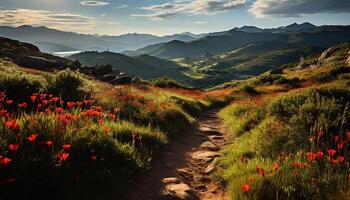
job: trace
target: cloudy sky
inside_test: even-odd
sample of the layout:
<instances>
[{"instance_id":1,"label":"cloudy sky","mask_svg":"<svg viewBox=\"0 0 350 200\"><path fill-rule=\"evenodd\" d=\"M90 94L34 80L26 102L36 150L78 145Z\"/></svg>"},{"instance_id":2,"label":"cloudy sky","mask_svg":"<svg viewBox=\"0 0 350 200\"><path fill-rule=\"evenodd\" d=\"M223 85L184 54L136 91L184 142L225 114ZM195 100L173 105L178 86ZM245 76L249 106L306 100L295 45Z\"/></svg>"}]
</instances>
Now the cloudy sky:
<instances>
[{"instance_id":1,"label":"cloudy sky","mask_svg":"<svg viewBox=\"0 0 350 200\"><path fill-rule=\"evenodd\" d=\"M13 26L17 26L25 24L36 26L46 26L67 31L73 31L82 33L116 35L135 32L162 35L189 31L194 33L211 32L230 29L237 26L252 25L260 27L274 27L281 26L296 22L300 23L308 21L317 25L332 24L350 24L350 0L107 0L95 1L73 0L0 0L0 25Z\"/></svg>"}]
</instances>

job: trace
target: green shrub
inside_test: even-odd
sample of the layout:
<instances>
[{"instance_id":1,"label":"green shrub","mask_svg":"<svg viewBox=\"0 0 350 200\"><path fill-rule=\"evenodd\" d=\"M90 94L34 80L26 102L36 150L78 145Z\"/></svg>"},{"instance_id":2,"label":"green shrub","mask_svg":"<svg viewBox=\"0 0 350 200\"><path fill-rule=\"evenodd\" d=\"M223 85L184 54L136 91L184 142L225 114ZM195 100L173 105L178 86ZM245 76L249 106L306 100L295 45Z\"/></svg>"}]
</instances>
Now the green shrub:
<instances>
[{"instance_id":1,"label":"green shrub","mask_svg":"<svg viewBox=\"0 0 350 200\"><path fill-rule=\"evenodd\" d=\"M61 71L56 74L53 76L46 76L48 84L46 89L48 93L55 94L53 95L59 96L63 99L67 101L76 101L81 100L85 98L89 98L90 94L88 91L84 90L84 81L80 74L69 69L68 69Z\"/></svg>"},{"instance_id":2,"label":"green shrub","mask_svg":"<svg viewBox=\"0 0 350 200\"><path fill-rule=\"evenodd\" d=\"M30 96L34 93L38 93L40 90L42 86L40 82L35 80L32 80L22 75L18 74L1 74L0 77L0 91L4 91L9 99L11 99L18 103L23 103L19 101L22 99L29 99Z\"/></svg>"},{"instance_id":3,"label":"green shrub","mask_svg":"<svg viewBox=\"0 0 350 200\"><path fill-rule=\"evenodd\" d=\"M254 86L247 84L243 85L240 89L240 91L241 91L250 95L255 96L253 95L258 95L259 93Z\"/></svg>"},{"instance_id":4,"label":"green shrub","mask_svg":"<svg viewBox=\"0 0 350 200\"><path fill-rule=\"evenodd\" d=\"M160 78L156 78L158 79L151 80L151 84L157 87L166 88L176 88L189 89L193 89L191 88L180 83L179 83L173 79L172 79L168 77L162 77Z\"/></svg>"}]
</instances>

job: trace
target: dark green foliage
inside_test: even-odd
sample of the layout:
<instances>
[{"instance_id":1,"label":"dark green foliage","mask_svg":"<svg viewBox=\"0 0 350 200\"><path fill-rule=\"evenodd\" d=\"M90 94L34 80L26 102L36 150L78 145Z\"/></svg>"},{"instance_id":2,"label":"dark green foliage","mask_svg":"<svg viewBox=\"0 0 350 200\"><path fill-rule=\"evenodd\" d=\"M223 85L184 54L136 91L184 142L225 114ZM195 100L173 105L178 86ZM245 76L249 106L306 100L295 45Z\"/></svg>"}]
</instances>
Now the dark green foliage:
<instances>
[{"instance_id":1,"label":"dark green foliage","mask_svg":"<svg viewBox=\"0 0 350 200\"><path fill-rule=\"evenodd\" d=\"M294 152L307 146L310 142L304 139L309 136L311 127L322 128L327 134L331 142L332 136L350 128L348 124L341 125L346 122L345 120L349 120L348 105L350 101L350 92L348 89L330 88L324 88L320 89L310 89L302 93L298 94L283 95L272 100L268 106L267 109L269 115L274 116L286 125L285 127L280 129L274 138L272 138L270 145L265 145L265 153L279 153L281 148L287 151Z\"/></svg>"},{"instance_id":2,"label":"dark green foliage","mask_svg":"<svg viewBox=\"0 0 350 200\"><path fill-rule=\"evenodd\" d=\"M350 67L344 66L338 66L333 68L329 71L327 72L325 72L314 77L315 80L320 82L329 81L336 79L338 76L339 75L343 74L350 73Z\"/></svg>"},{"instance_id":3,"label":"dark green foliage","mask_svg":"<svg viewBox=\"0 0 350 200\"><path fill-rule=\"evenodd\" d=\"M90 93L83 89L84 83L83 79L81 78L80 74L69 69L67 69L59 72L53 76L48 76L47 79L48 84L46 89L48 93L50 93L60 97L66 101L78 101L89 97Z\"/></svg>"},{"instance_id":4,"label":"dark green foliage","mask_svg":"<svg viewBox=\"0 0 350 200\"><path fill-rule=\"evenodd\" d=\"M157 87L166 88L176 88L187 89L191 89L191 88L182 84L171 78L167 77L162 77L160 78L159 78L151 80L151 84Z\"/></svg>"},{"instance_id":5,"label":"dark green foliage","mask_svg":"<svg viewBox=\"0 0 350 200\"><path fill-rule=\"evenodd\" d=\"M253 96L256 95L260 94L259 93L254 86L247 84L245 85L243 85L240 90L243 92Z\"/></svg>"},{"instance_id":6,"label":"dark green foliage","mask_svg":"<svg viewBox=\"0 0 350 200\"><path fill-rule=\"evenodd\" d=\"M42 87L40 82L35 80L32 80L22 75L18 74L11 74L7 75L3 74L1 75L0 76L0 91L5 91L8 98L9 99L11 99L18 103L19 103L20 99L29 99L29 97L34 93L38 93L41 88Z\"/></svg>"}]
</instances>

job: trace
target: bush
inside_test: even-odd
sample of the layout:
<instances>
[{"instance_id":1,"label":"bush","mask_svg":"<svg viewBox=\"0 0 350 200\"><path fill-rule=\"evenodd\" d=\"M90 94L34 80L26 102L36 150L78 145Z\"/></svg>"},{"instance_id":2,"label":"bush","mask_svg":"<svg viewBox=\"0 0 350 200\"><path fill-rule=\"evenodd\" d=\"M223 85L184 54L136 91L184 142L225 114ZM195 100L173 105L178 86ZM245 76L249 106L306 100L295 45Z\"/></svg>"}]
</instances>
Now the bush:
<instances>
[{"instance_id":1,"label":"bush","mask_svg":"<svg viewBox=\"0 0 350 200\"><path fill-rule=\"evenodd\" d=\"M333 67L330 71L326 72L324 72L314 77L315 80L319 82L330 81L335 79L339 76L338 75L349 73L350 73L350 67L344 66L336 66L338 67Z\"/></svg>"},{"instance_id":2,"label":"bush","mask_svg":"<svg viewBox=\"0 0 350 200\"><path fill-rule=\"evenodd\" d=\"M19 101L22 99L29 99L30 96L34 93L38 93L42 87L41 83L38 81L29 79L22 75L18 74L1 74L0 77L0 91L1 91L5 92L8 98L9 99L13 100L17 103L23 103Z\"/></svg>"},{"instance_id":3,"label":"bush","mask_svg":"<svg viewBox=\"0 0 350 200\"><path fill-rule=\"evenodd\" d=\"M151 80L151 84L157 87L166 88L176 88L189 89L193 89L191 88L180 83L179 83L173 79L166 77L162 77L160 78L156 78L158 79Z\"/></svg>"},{"instance_id":4,"label":"bush","mask_svg":"<svg viewBox=\"0 0 350 200\"><path fill-rule=\"evenodd\" d=\"M254 86L247 84L243 85L240 89L240 91L241 91L250 95L255 96L253 95L258 95L259 93Z\"/></svg>"},{"instance_id":5,"label":"bush","mask_svg":"<svg viewBox=\"0 0 350 200\"><path fill-rule=\"evenodd\" d=\"M58 73L53 76L50 76L46 77L47 79L48 84L46 89L48 93L50 93L60 97L64 100L69 101L77 101L81 100L85 98L89 98L90 94L89 92L83 89L84 85L84 81L80 74L69 69L58 72Z\"/></svg>"}]
</instances>

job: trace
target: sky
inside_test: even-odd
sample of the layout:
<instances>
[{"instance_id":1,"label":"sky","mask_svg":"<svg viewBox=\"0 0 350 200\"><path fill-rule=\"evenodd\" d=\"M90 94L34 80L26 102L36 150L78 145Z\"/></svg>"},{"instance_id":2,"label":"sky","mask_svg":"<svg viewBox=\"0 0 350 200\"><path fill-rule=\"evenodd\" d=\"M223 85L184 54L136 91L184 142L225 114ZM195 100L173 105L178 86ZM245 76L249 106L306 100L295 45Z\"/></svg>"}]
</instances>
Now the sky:
<instances>
[{"instance_id":1,"label":"sky","mask_svg":"<svg viewBox=\"0 0 350 200\"><path fill-rule=\"evenodd\" d=\"M95 1L73 0L0 0L0 26L18 26L22 25L45 26L65 31L70 31L82 33L106 35L119 35L129 33L144 33L158 35L163 35L186 32L199 33L206 33L227 30L237 27L249 25L265 28L284 26L293 23L309 22L318 25L350 25L350 0L107 0Z\"/></svg>"}]
</instances>

